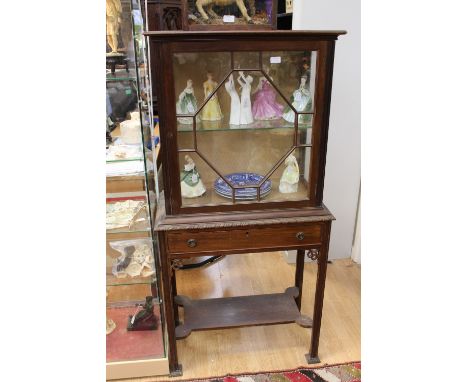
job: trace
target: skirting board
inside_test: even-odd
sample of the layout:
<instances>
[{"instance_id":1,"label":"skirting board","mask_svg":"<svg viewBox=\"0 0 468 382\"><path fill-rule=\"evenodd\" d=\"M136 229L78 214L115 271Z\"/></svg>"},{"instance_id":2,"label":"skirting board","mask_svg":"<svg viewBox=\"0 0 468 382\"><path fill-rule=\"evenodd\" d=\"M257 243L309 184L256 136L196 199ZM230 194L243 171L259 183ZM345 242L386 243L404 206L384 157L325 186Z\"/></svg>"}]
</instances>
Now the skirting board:
<instances>
[{"instance_id":1,"label":"skirting board","mask_svg":"<svg viewBox=\"0 0 468 382\"><path fill-rule=\"evenodd\" d=\"M292 251L282 251L285 261L289 264L295 264L296 262L296 253L298 253L294 250ZM305 256L305 262L312 262L312 261L309 257Z\"/></svg>"},{"instance_id":2,"label":"skirting board","mask_svg":"<svg viewBox=\"0 0 468 382\"><path fill-rule=\"evenodd\" d=\"M169 373L169 367L168 358L161 358L157 359L139 360L106 363L106 380L129 378L133 378L168 375Z\"/></svg>"}]
</instances>

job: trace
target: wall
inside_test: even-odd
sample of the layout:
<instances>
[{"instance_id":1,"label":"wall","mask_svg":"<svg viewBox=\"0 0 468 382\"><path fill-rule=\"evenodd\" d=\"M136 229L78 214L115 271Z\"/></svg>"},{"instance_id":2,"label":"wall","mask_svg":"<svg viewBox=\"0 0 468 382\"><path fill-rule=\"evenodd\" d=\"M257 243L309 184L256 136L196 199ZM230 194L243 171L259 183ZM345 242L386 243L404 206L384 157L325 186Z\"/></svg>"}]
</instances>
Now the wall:
<instances>
[{"instance_id":1,"label":"wall","mask_svg":"<svg viewBox=\"0 0 468 382\"><path fill-rule=\"evenodd\" d=\"M351 252L358 199L360 179L360 0L294 0L294 6L293 29L332 29L347 30L348 34L340 37L336 43L335 62L326 171L324 194L324 202L337 219L333 224L330 248L330 258L345 258L350 256Z\"/></svg>"}]
</instances>

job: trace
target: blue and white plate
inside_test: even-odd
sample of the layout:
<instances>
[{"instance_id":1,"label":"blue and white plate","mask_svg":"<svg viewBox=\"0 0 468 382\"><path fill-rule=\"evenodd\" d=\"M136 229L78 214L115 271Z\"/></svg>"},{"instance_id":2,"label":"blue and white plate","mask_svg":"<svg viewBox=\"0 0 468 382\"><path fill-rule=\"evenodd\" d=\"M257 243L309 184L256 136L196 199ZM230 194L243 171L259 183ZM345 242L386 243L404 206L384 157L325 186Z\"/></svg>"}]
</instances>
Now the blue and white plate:
<instances>
[{"instance_id":1,"label":"blue and white plate","mask_svg":"<svg viewBox=\"0 0 468 382\"><path fill-rule=\"evenodd\" d=\"M252 200L257 198L257 189L248 186L256 186L262 181L264 177L258 174L252 173L233 173L225 176L225 177L233 186L246 186L245 188L235 190L235 198L239 200ZM215 192L221 196L228 198L232 198L232 188L221 178L219 178L215 181L214 186ZM269 194L273 183L268 179L260 188L260 196L261 198Z\"/></svg>"}]
</instances>

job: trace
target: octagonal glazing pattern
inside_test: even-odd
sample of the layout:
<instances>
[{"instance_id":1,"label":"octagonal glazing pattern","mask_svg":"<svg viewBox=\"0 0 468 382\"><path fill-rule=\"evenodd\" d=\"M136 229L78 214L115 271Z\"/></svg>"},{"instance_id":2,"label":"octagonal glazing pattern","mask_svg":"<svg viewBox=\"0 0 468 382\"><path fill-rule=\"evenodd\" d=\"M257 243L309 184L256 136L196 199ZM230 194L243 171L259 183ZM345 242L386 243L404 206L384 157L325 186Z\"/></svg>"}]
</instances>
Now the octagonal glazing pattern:
<instances>
[{"instance_id":1,"label":"octagonal glazing pattern","mask_svg":"<svg viewBox=\"0 0 468 382\"><path fill-rule=\"evenodd\" d=\"M312 128L314 101L315 68L316 52L213 52L207 53L176 53L173 58L177 130L182 203L182 207L207 206L222 204L306 200L310 194L308 178L312 146ZM203 188L199 184L199 179L203 179ZM313 63L313 71L310 65L303 62Z\"/></svg>"}]
</instances>

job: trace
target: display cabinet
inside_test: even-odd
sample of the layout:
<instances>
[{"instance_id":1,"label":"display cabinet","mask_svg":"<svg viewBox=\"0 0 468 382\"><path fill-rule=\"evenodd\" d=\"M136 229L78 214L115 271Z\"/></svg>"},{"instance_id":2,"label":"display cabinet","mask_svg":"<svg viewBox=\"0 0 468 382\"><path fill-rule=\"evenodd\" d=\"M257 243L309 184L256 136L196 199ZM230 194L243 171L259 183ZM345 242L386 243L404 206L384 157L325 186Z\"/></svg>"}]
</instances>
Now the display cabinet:
<instances>
[{"instance_id":1,"label":"display cabinet","mask_svg":"<svg viewBox=\"0 0 468 382\"><path fill-rule=\"evenodd\" d=\"M161 30L183 30L183 8L182 4L183 0L145 0L146 6L146 14L148 30L152 31Z\"/></svg>"},{"instance_id":2,"label":"display cabinet","mask_svg":"<svg viewBox=\"0 0 468 382\"><path fill-rule=\"evenodd\" d=\"M147 57L146 40L143 35L143 22L139 1L107 0L107 20L106 87L107 105L106 128L106 327L106 363L107 379L115 379L168 374L168 364L164 321L161 308L158 248L154 241L153 224L158 192L156 155L158 151L154 134Z\"/></svg>"},{"instance_id":3,"label":"display cabinet","mask_svg":"<svg viewBox=\"0 0 468 382\"><path fill-rule=\"evenodd\" d=\"M181 0L183 8L183 30L265 30L276 29L277 0Z\"/></svg>"},{"instance_id":4,"label":"display cabinet","mask_svg":"<svg viewBox=\"0 0 468 382\"><path fill-rule=\"evenodd\" d=\"M176 339L186 338L193 330L294 322L304 327L312 328L311 346L306 356L309 363L319 362L318 348L332 215L322 203L335 41L344 31L203 31L199 32L148 32L151 50L152 76L156 79L161 133L164 188L158 208L155 226L160 243L162 275L168 332L170 370L174 376L182 371L177 355ZM264 252L274 250L298 250L295 283L283 293L199 300L177 295L174 261L190 257L213 255ZM317 262L318 267L313 318L307 317L300 313L304 259L306 254ZM181 308L183 312L183 319L178 315Z\"/></svg>"}]
</instances>

